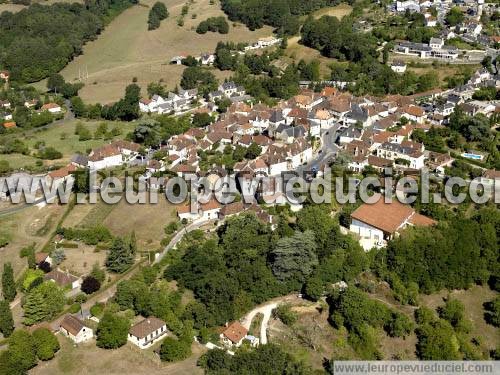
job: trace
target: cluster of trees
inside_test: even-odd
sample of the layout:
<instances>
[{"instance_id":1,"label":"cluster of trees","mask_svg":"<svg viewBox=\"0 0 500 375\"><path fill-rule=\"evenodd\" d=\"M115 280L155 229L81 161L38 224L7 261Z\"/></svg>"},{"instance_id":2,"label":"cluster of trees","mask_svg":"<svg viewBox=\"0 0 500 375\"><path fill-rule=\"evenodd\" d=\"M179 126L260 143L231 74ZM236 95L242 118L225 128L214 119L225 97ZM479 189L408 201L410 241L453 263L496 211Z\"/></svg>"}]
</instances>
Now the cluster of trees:
<instances>
[{"instance_id":1,"label":"cluster of trees","mask_svg":"<svg viewBox=\"0 0 500 375\"><path fill-rule=\"evenodd\" d=\"M383 304L370 298L360 290L352 286L350 286L343 291L334 290L327 300L330 306L331 315L330 319L336 328L345 327L349 333L348 341L361 358L366 359L380 359L382 356L378 349L377 329L382 328L390 337L405 337L413 331L413 323L406 315L393 311Z\"/></svg>"},{"instance_id":2,"label":"cluster of trees","mask_svg":"<svg viewBox=\"0 0 500 375\"><path fill-rule=\"evenodd\" d=\"M205 34L210 31L211 32L217 32L221 34L227 34L229 31L229 25L224 16L218 17L211 17L206 20L202 21L198 26L196 30L197 34Z\"/></svg>"},{"instance_id":3,"label":"cluster of trees","mask_svg":"<svg viewBox=\"0 0 500 375\"><path fill-rule=\"evenodd\" d=\"M377 46L377 40L370 34L360 33L353 31L353 19L350 17L345 17L341 20L335 17L324 16L319 19L315 19L311 17L307 19L301 31L302 43L305 45L318 50L325 56L345 61L358 62L369 57L378 57Z\"/></svg>"},{"instance_id":4,"label":"cluster of trees","mask_svg":"<svg viewBox=\"0 0 500 375\"><path fill-rule=\"evenodd\" d=\"M8 349L1 352L0 357L0 374L26 374L28 370L36 366L39 360L44 361L52 359L60 348L59 342L54 334L48 328L38 328L31 334L25 330L17 330L8 338Z\"/></svg>"},{"instance_id":5,"label":"cluster of trees","mask_svg":"<svg viewBox=\"0 0 500 375\"><path fill-rule=\"evenodd\" d=\"M135 84L131 84L126 87L124 97L117 102L113 104L103 106L99 103L91 105L86 105L79 96L75 96L71 98L71 103L75 117L84 117L94 119L100 118L115 121L113 120L131 121L139 118L140 114L139 104L141 88Z\"/></svg>"},{"instance_id":6,"label":"cluster of trees","mask_svg":"<svg viewBox=\"0 0 500 375\"><path fill-rule=\"evenodd\" d=\"M130 136L130 139L137 143L147 146L158 146L163 140L171 138L171 136L181 134L188 130L191 126L191 122L189 116L174 117L166 115L155 116L155 119L145 119L140 121Z\"/></svg>"},{"instance_id":7,"label":"cluster of trees","mask_svg":"<svg viewBox=\"0 0 500 375\"><path fill-rule=\"evenodd\" d=\"M197 88L199 92L203 95L205 95L212 91L216 90L218 85L218 81L212 72L207 69L197 66L187 67L184 71L181 79L180 86L185 90Z\"/></svg>"},{"instance_id":8,"label":"cluster of trees","mask_svg":"<svg viewBox=\"0 0 500 375\"><path fill-rule=\"evenodd\" d=\"M234 356L227 354L225 350L219 349L210 350L199 359L198 365L202 367L207 374L235 373L242 374L304 374L310 371L303 363L298 361L278 346L273 344L260 345L257 349L250 351L237 351Z\"/></svg>"},{"instance_id":9,"label":"cluster of trees","mask_svg":"<svg viewBox=\"0 0 500 375\"><path fill-rule=\"evenodd\" d=\"M410 230L400 237L390 242L387 249L378 254L377 265L379 274L386 277L388 273L394 273L407 288L411 283L424 293L432 293L444 288L451 289L466 289L476 283L487 284L499 279L498 256L498 247L500 231L500 213L492 208L483 208L476 213L473 218L469 219L453 216L449 222L445 221L435 228L417 229ZM446 272L441 271L446 268Z\"/></svg>"},{"instance_id":10,"label":"cluster of trees","mask_svg":"<svg viewBox=\"0 0 500 375\"><path fill-rule=\"evenodd\" d=\"M174 279L182 286L192 289L204 313L194 316L195 328L199 324L210 327L239 317L253 306L281 294L296 290L305 290L307 295L316 300L322 295L327 284L343 280L351 280L367 267L368 262L365 254L355 241L341 234L338 226L330 216L328 207L309 205L299 212L293 225L289 223L289 218L284 214L280 216L277 229L273 232L250 213L231 219L220 229L218 241L210 240L188 246L183 256L172 263L165 272L166 279Z\"/></svg>"},{"instance_id":11,"label":"cluster of trees","mask_svg":"<svg viewBox=\"0 0 500 375\"><path fill-rule=\"evenodd\" d=\"M158 29L160 25L162 20L166 19L168 17L169 13L164 3L160 2L156 2L151 9L148 16L148 30L153 30Z\"/></svg>"},{"instance_id":12,"label":"cluster of trees","mask_svg":"<svg viewBox=\"0 0 500 375\"><path fill-rule=\"evenodd\" d=\"M46 281L35 287L33 287L33 282L30 286L31 289L27 292L23 305L24 315L24 319L23 323L28 326L33 324L52 319L59 313L61 312L66 302L63 290L58 287L54 282ZM39 280L41 276L39 276L34 280Z\"/></svg>"},{"instance_id":13,"label":"cluster of trees","mask_svg":"<svg viewBox=\"0 0 500 375\"><path fill-rule=\"evenodd\" d=\"M56 229L57 234L62 235L66 240L73 241L81 241L87 245L96 245L100 243L104 243L110 241L112 238L111 232L105 226L99 225L94 226L96 227L88 228L68 228L60 227Z\"/></svg>"},{"instance_id":14,"label":"cluster of trees","mask_svg":"<svg viewBox=\"0 0 500 375\"><path fill-rule=\"evenodd\" d=\"M55 73L50 75L47 81L47 87L50 92L59 93L65 98L70 98L78 95L78 91L83 87L83 83L77 83L73 84L66 82L63 76L57 73Z\"/></svg>"},{"instance_id":15,"label":"cluster of trees","mask_svg":"<svg viewBox=\"0 0 500 375\"><path fill-rule=\"evenodd\" d=\"M0 333L6 338L10 336L14 330L14 322L12 313L9 302L6 300L0 300Z\"/></svg>"},{"instance_id":16,"label":"cluster of trees","mask_svg":"<svg viewBox=\"0 0 500 375\"><path fill-rule=\"evenodd\" d=\"M127 318L107 311L100 320L96 332L96 342L97 346L106 349L115 349L121 347L127 342L128 332L130 328L130 323Z\"/></svg>"},{"instance_id":17,"label":"cluster of trees","mask_svg":"<svg viewBox=\"0 0 500 375\"><path fill-rule=\"evenodd\" d=\"M132 4L137 2L134 0L106 0L87 4L71 4L57 3L50 6L35 4L17 13L3 12L0 16L0 66L10 71L12 80L31 82L38 81L61 70L73 57L81 53L83 44L88 41L94 39L102 30L107 20Z\"/></svg>"},{"instance_id":18,"label":"cluster of trees","mask_svg":"<svg viewBox=\"0 0 500 375\"><path fill-rule=\"evenodd\" d=\"M279 34L288 35L292 35L297 34L300 28L300 21L299 16L306 15L314 11L322 8L339 4L341 0L315 0L303 2L292 0L275 0L271 1L261 0L244 1L240 0L221 0L222 10L226 13L231 21L238 21L243 23L252 30L258 29L266 25L274 27ZM348 3L353 3L354 1L349 0Z\"/></svg>"},{"instance_id":19,"label":"cluster of trees","mask_svg":"<svg viewBox=\"0 0 500 375\"><path fill-rule=\"evenodd\" d=\"M425 26L425 18L422 13L412 12L408 12L401 15L397 15L389 17L385 25L375 27L372 34L378 38L387 42L391 42L395 40L408 40L417 43L428 43L432 37L436 36L438 31L437 28L429 27Z\"/></svg>"}]
</instances>

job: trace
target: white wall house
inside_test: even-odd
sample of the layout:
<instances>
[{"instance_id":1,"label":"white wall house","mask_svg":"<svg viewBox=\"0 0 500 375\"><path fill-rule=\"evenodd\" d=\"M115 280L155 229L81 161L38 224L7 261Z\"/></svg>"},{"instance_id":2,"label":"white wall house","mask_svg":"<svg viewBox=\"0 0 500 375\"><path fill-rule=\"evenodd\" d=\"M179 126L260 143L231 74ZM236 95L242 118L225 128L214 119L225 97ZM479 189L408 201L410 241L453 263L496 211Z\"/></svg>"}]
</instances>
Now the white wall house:
<instances>
[{"instance_id":1,"label":"white wall house","mask_svg":"<svg viewBox=\"0 0 500 375\"><path fill-rule=\"evenodd\" d=\"M66 315L61 323L59 331L65 336L71 339L76 344L85 342L93 338L93 330L85 325L77 318L71 315Z\"/></svg>"},{"instance_id":2,"label":"white wall house","mask_svg":"<svg viewBox=\"0 0 500 375\"><path fill-rule=\"evenodd\" d=\"M162 320L154 317L150 317L138 323L130 328L128 336L128 341L139 347L141 349L145 349L151 346L158 341L164 337L167 333L166 323Z\"/></svg>"}]
</instances>

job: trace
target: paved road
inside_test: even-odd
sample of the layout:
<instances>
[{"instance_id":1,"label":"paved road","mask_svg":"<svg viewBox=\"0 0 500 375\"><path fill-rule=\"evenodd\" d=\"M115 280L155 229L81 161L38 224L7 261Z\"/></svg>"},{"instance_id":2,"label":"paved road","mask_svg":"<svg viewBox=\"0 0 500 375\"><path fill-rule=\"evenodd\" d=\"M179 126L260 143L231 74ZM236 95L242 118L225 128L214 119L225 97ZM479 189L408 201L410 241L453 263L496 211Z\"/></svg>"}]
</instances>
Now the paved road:
<instances>
[{"instance_id":1,"label":"paved road","mask_svg":"<svg viewBox=\"0 0 500 375\"><path fill-rule=\"evenodd\" d=\"M157 263L161 261L167 253L179 243L182 239L184 235L188 233L198 229L205 225L215 222L215 220L201 220L192 223L176 233L169 243L153 263Z\"/></svg>"},{"instance_id":2,"label":"paved road","mask_svg":"<svg viewBox=\"0 0 500 375\"><path fill-rule=\"evenodd\" d=\"M252 321L257 314L262 313L264 316L261 323L260 332L260 344L267 345L267 330L269 321L273 310L277 308L278 304L277 301L257 308L253 310L242 319L242 325L248 330L250 329Z\"/></svg>"}]
</instances>

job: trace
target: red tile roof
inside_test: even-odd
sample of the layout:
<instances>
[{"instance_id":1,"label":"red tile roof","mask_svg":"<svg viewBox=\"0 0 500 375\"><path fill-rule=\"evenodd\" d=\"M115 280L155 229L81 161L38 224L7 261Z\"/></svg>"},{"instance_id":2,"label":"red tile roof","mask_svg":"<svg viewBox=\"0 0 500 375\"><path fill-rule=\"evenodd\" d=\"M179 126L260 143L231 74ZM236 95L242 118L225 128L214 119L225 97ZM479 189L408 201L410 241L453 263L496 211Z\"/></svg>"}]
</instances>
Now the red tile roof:
<instances>
[{"instance_id":1,"label":"red tile roof","mask_svg":"<svg viewBox=\"0 0 500 375\"><path fill-rule=\"evenodd\" d=\"M244 327L238 322L234 322L226 328L222 333L228 339L235 344L239 342L247 335L248 331L245 327Z\"/></svg>"}]
</instances>

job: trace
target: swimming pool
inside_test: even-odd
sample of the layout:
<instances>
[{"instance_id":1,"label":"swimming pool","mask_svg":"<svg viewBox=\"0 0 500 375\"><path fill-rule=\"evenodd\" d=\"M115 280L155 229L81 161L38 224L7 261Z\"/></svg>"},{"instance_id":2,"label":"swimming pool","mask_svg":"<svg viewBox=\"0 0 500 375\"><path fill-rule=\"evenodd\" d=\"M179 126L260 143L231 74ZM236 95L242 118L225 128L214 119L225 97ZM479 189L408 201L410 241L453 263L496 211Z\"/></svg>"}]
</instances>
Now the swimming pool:
<instances>
[{"instance_id":1,"label":"swimming pool","mask_svg":"<svg viewBox=\"0 0 500 375\"><path fill-rule=\"evenodd\" d=\"M483 160L484 156L482 155L475 154L469 153L463 153L462 156L463 157L470 159L477 160Z\"/></svg>"}]
</instances>

